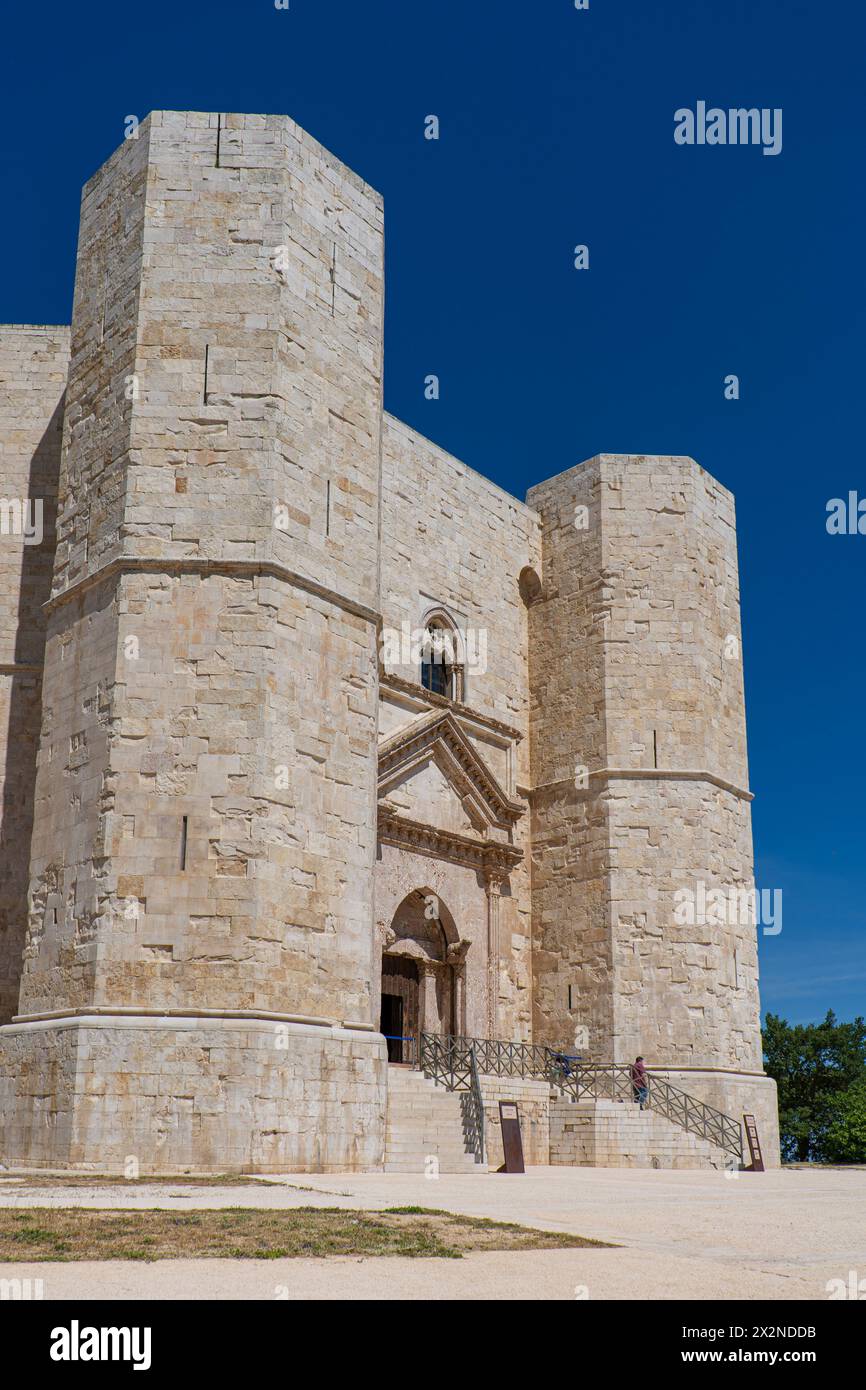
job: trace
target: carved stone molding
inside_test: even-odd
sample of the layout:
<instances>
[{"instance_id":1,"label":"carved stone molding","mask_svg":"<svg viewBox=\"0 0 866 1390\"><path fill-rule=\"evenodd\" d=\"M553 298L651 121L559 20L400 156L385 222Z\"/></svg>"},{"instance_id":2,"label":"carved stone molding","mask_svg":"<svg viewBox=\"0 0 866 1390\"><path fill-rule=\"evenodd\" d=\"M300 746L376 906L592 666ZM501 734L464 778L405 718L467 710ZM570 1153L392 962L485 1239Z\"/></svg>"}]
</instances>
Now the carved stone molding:
<instances>
[{"instance_id":1,"label":"carved stone molding","mask_svg":"<svg viewBox=\"0 0 866 1390\"><path fill-rule=\"evenodd\" d=\"M501 877L511 872L524 859L524 851L510 844L480 839L441 830L427 824L399 816L388 807L379 805L378 833L380 841L411 852L422 853L478 869L487 874L492 872Z\"/></svg>"},{"instance_id":2,"label":"carved stone molding","mask_svg":"<svg viewBox=\"0 0 866 1390\"><path fill-rule=\"evenodd\" d=\"M397 934L393 927L389 924L379 920L376 925L376 938L377 944L381 949L386 950L393 946L397 939Z\"/></svg>"},{"instance_id":3,"label":"carved stone molding","mask_svg":"<svg viewBox=\"0 0 866 1390\"><path fill-rule=\"evenodd\" d=\"M379 795L386 798L392 785L430 757L436 759L474 823L482 830L490 828L509 831L525 812L526 806L511 799L479 754L451 712L435 710L383 740L379 748Z\"/></svg>"},{"instance_id":4,"label":"carved stone molding","mask_svg":"<svg viewBox=\"0 0 866 1390\"><path fill-rule=\"evenodd\" d=\"M466 956L472 942L465 938L461 938L461 940L450 944L447 949L446 958L449 963L455 966L462 966L465 962Z\"/></svg>"},{"instance_id":5,"label":"carved stone molding","mask_svg":"<svg viewBox=\"0 0 866 1390\"><path fill-rule=\"evenodd\" d=\"M518 742L524 737L521 731L469 705L456 702L429 690L422 686L416 681L407 679L381 669L380 674L380 685L388 690L407 695L418 702L419 706L425 705L447 710L453 707L468 719L503 736L511 741Z\"/></svg>"}]
</instances>

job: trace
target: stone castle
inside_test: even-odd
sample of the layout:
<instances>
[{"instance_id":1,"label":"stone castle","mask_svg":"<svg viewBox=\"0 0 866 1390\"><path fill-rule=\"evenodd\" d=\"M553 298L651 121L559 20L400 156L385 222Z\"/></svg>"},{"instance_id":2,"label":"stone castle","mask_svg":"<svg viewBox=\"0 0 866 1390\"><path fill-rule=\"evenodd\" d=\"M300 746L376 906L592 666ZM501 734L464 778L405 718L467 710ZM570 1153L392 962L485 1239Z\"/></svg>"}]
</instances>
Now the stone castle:
<instances>
[{"instance_id":1,"label":"stone castle","mask_svg":"<svg viewBox=\"0 0 866 1390\"><path fill-rule=\"evenodd\" d=\"M625 1063L642 1053L651 1072L730 1116L757 1115L767 1160L779 1162L774 1085L762 1072L755 920L679 911L684 894L751 889L753 875L733 497L690 458L599 456L539 483L522 503L383 411L383 204L379 195L286 117L154 112L83 188L72 325L0 328L0 790L0 1161L37 1166L182 1171L375 1169L384 1163L390 1089L422 1034L546 1044L596 1063ZM532 1159L554 1156L555 1106L543 1081L499 1082L484 1094L521 1094Z\"/></svg>"}]
</instances>

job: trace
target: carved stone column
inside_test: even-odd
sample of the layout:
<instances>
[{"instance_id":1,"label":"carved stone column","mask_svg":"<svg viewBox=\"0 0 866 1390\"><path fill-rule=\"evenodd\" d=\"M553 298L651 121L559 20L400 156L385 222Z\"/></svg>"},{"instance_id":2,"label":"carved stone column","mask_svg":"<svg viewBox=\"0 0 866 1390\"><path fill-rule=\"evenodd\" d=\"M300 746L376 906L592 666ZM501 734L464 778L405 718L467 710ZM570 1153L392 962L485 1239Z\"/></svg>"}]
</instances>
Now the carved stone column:
<instances>
[{"instance_id":1,"label":"carved stone column","mask_svg":"<svg viewBox=\"0 0 866 1390\"><path fill-rule=\"evenodd\" d=\"M467 1031L466 1014L466 955L471 943L466 938L448 946L447 959L454 972L454 1016L451 1021L452 1032L459 1036L465 1036Z\"/></svg>"},{"instance_id":2,"label":"carved stone column","mask_svg":"<svg viewBox=\"0 0 866 1390\"><path fill-rule=\"evenodd\" d=\"M499 936L501 875L488 870L485 885L487 904L487 938L488 958L487 981L487 1036L491 1039L497 1038L499 971Z\"/></svg>"},{"instance_id":3,"label":"carved stone column","mask_svg":"<svg viewBox=\"0 0 866 1390\"><path fill-rule=\"evenodd\" d=\"M417 962L419 973L419 1015L418 1030L420 1047L420 1036L421 1032L434 1033L439 1031L439 1021L436 992L437 969L433 962L420 960Z\"/></svg>"}]
</instances>

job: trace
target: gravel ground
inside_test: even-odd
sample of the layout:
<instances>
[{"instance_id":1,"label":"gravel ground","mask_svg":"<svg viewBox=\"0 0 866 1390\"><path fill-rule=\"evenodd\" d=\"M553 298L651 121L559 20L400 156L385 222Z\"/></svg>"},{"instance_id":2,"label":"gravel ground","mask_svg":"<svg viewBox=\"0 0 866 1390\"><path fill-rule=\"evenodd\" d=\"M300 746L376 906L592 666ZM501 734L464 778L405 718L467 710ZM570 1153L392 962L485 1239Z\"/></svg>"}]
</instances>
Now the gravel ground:
<instances>
[{"instance_id":1,"label":"gravel ground","mask_svg":"<svg viewBox=\"0 0 866 1390\"><path fill-rule=\"evenodd\" d=\"M597 1169L533 1168L525 1176L490 1174L446 1175L432 1181L412 1174L306 1175L273 1178L243 1189L148 1184L131 1188L31 1188L6 1176L0 1182L0 1204L35 1206L164 1207L182 1210L220 1206L343 1206L360 1210L417 1204L619 1243L623 1249L473 1253L459 1260L337 1258L263 1261L175 1260L140 1266L117 1262L1 1266L0 1278L42 1278L45 1298L451 1299L577 1298L826 1299L829 1279L866 1278L866 1170L790 1170L727 1177L722 1173Z\"/></svg>"}]
</instances>

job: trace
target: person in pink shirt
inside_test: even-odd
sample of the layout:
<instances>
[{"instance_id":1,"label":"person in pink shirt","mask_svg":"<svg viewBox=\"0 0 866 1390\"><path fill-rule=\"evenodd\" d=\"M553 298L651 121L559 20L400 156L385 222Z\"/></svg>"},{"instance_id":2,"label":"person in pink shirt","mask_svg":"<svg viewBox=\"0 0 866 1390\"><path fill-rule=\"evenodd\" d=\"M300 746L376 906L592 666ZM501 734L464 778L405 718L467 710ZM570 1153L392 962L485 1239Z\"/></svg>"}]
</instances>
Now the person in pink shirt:
<instances>
[{"instance_id":1,"label":"person in pink shirt","mask_svg":"<svg viewBox=\"0 0 866 1390\"><path fill-rule=\"evenodd\" d=\"M633 1087L635 1102L640 1104L641 1111L645 1108L648 1098L649 1085L643 1057L638 1056L630 1069L630 1076Z\"/></svg>"}]
</instances>

